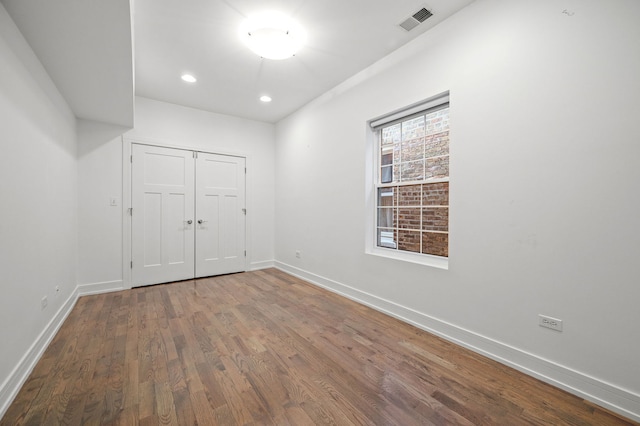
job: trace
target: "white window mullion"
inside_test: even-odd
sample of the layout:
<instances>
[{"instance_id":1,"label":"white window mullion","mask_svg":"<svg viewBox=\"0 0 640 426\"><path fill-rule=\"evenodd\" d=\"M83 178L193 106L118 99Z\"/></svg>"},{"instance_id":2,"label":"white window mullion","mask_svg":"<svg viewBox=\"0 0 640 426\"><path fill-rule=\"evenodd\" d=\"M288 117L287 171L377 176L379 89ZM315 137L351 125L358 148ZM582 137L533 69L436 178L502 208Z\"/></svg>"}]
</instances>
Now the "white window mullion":
<instances>
[{"instance_id":1,"label":"white window mullion","mask_svg":"<svg viewBox=\"0 0 640 426\"><path fill-rule=\"evenodd\" d=\"M427 157L427 137L448 131L448 93L445 93L376 120L369 123L375 132L374 140L376 144L374 187L375 195L375 238L374 245L384 250L389 250L388 244L382 242L381 232L392 231L395 245L392 249L404 257L409 255L411 262L420 256L427 258L438 258L439 256L423 254L427 249L433 253L447 253L447 247L439 248L434 245L435 251L423 246L423 238L424 232L425 189L428 185L449 182L448 170L446 176L430 177L417 180L406 181L402 178L416 176L419 172L423 177L428 174L427 164L436 162L435 166L439 167L438 160L449 158L449 153ZM418 222L419 226L417 230L408 228L409 223L400 223L400 193L402 188L420 185L419 196L412 205L403 205L401 209L410 209L420 215ZM419 240L410 248L419 252L400 250L399 237L400 231L411 231L409 235L418 236ZM396 201L390 208L392 215L383 210L387 206L381 206L380 190L391 187ZM416 125L418 133L423 129L421 151L413 151L413 147L403 147L405 136L410 140L416 135ZM385 141L392 144L384 146L385 155L391 155L390 164L383 171L383 145ZM390 182L383 182L383 172L391 174ZM382 214L386 214L384 224L393 226L391 228L381 227ZM433 231L434 234L448 234L448 231ZM444 256L444 263L438 261L436 267L448 263ZM435 169L434 173L444 173L443 169ZM408 171L402 172L406 165L411 167ZM449 208L444 206L427 206L437 208ZM405 162L405 157L416 161ZM449 149L445 144L442 149ZM390 217L393 223L387 222Z\"/></svg>"}]
</instances>

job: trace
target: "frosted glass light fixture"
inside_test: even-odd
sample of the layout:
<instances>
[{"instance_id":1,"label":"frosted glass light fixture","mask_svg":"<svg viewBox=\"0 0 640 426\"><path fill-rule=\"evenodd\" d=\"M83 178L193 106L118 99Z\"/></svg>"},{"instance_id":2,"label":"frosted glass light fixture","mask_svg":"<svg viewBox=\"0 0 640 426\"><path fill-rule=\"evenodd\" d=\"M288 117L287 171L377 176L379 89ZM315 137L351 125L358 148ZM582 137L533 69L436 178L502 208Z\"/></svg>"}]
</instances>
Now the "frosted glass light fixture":
<instances>
[{"instance_id":1,"label":"frosted glass light fixture","mask_svg":"<svg viewBox=\"0 0 640 426\"><path fill-rule=\"evenodd\" d=\"M189 74L183 74L181 77L182 80L189 83L195 83L197 80L193 75Z\"/></svg>"},{"instance_id":2,"label":"frosted glass light fixture","mask_svg":"<svg viewBox=\"0 0 640 426\"><path fill-rule=\"evenodd\" d=\"M285 59L294 56L302 47L306 40L306 34L302 27L293 19L279 12L265 12L251 16L241 24L239 32L241 40L255 53L264 58L278 60Z\"/></svg>"},{"instance_id":3,"label":"frosted glass light fixture","mask_svg":"<svg viewBox=\"0 0 640 426\"><path fill-rule=\"evenodd\" d=\"M272 99L271 97L267 95L264 95L260 97L260 101L265 102L263 103L268 103L272 101Z\"/></svg>"}]
</instances>

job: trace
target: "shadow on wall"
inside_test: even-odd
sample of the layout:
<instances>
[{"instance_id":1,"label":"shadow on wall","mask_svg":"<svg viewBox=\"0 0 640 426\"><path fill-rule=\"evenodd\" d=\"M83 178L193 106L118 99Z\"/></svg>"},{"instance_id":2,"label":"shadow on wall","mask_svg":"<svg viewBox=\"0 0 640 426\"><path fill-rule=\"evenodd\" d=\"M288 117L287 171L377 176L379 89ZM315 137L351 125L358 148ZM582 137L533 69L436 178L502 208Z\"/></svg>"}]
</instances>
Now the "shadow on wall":
<instances>
[{"instance_id":1,"label":"shadow on wall","mask_svg":"<svg viewBox=\"0 0 640 426\"><path fill-rule=\"evenodd\" d=\"M106 144L121 136L131 129L126 127L89 120L78 119L76 126L78 138L78 158L81 159Z\"/></svg>"},{"instance_id":2,"label":"shadow on wall","mask_svg":"<svg viewBox=\"0 0 640 426\"><path fill-rule=\"evenodd\" d=\"M0 104L10 105L13 117L9 119L22 124L28 129L37 129L38 134L45 140L55 143L71 155L75 156L75 140L69 137L69 127L73 127L75 118L73 113L39 61L3 7L0 11L0 58L2 58L2 83L0 87Z\"/></svg>"}]
</instances>

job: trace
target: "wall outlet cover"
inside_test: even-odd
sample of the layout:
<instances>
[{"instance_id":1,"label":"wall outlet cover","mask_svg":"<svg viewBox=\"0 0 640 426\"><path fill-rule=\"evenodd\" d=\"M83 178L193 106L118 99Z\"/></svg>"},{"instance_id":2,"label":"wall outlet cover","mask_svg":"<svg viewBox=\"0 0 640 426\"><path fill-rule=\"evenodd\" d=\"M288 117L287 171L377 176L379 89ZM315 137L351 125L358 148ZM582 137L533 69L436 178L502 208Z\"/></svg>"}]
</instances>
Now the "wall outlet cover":
<instances>
[{"instance_id":1,"label":"wall outlet cover","mask_svg":"<svg viewBox=\"0 0 640 426\"><path fill-rule=\"evenodd\" d=\"M563 321L559 319L539 314L539 325L542 327L548 328L557 331L562 332L563 328Z\"/></svg>"}]
</instances>

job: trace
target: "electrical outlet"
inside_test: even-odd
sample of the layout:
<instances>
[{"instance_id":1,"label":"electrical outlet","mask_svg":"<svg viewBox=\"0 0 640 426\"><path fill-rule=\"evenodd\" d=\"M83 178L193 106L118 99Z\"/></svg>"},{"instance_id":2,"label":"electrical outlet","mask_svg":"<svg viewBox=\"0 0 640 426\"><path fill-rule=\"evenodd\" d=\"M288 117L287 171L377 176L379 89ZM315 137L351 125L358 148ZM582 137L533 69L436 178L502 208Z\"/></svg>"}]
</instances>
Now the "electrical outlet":
<instances>
[{"instance_id":1,"label":"electrical outlet","mask_svg":"<svg viewBox=\"0 0 640 426\"><path fill-rule=\"evenodd\" d=\"M562 332L563 327L562 326L562 320L550 317L543 315L539 314L539 326Z\"/></svg>"},{"instance_id":2,"label":"electrical outlet","mask_svg":"<svg viewBox=\"0 0 640 426\"><path fill-rule=\"evenodd\" d=\"M295 252L296 259L297 258L301 258L301 250L300 252L299 250Z\"/></svg>"},{"instance_id":3,"label":"electrical outlet","mask_svg":"<svg viewBox=\"0 0 640 426\"><path fill-rule=\"evenodd\" d=\"M47 296L44 296L41 300L41 309L43 310L47 307L48 303L48 301Z\"/></svg>"}]
</instances>

